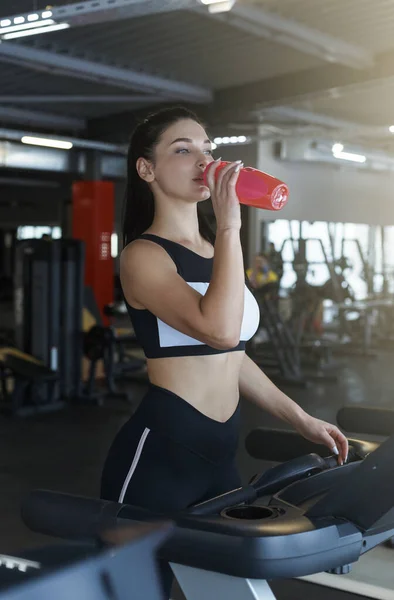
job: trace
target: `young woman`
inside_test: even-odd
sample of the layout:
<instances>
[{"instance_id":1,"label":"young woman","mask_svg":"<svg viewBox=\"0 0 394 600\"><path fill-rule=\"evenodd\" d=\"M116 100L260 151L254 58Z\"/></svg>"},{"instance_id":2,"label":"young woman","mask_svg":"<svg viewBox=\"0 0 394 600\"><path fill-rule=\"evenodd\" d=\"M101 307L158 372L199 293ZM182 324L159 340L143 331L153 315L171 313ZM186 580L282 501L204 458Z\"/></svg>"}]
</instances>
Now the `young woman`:
<instances>
[{"instance_id":1,"label":"young woman","mask_svg":"<svg viewBox=\"0 0 394 600\"><path fill-rule=\"evenodd\" d=\"M172 108L151 115L136 128L129 147L127 195L124 222L124 249L121 256L120 276L127 307L137 336L146 354L150 387L136 412L115 437L104 468L101 494L103 498L144 507L156 512L171 513L239 486L240 480L234 464L239 428L239 397L250 400L290 424L305 438L339 451L339 462L347 458L347 439L336 427L310 416L274 385L245 353L245 342L253 336L259 324L259 311L255 300L246 286L240 237L241 219L240 207L235 188L242 161L229 164L220 173L215 182L215 162L209 167L207 187L203 181L203 171L212 160L211 143L203 126L194 114L183 108ZM212 233L199 209L199 204L211 198L216 219L216 237Z\"/></svg>"},{"instance_id":2,"label":"young woman","mask_svg":"<svg viewBox=\"0 0 394 600\"><path fill-rule=\"evenodd\" d=\"M269 283L274 283L278 281L278 277L276 273L272 270L269 260L266 254L257 254L254 258L252 265L246 272L249 280L250 286L254 289L258 289Z\"/></svg>"}]
</instances>

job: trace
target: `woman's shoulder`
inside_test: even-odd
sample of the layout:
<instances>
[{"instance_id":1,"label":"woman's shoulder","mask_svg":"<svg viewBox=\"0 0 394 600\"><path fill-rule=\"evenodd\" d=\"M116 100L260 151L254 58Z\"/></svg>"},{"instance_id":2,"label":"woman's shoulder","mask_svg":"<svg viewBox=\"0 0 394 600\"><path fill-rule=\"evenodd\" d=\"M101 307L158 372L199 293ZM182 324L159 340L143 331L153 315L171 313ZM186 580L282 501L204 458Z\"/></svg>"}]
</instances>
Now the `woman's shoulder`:
<instances>
[{"instance_id":1,"label":"woman's shoulder","mask_svg":"<svg viewBox=\"0 0 394 600\"><path fill-rule=\"evenodd\" d=\"M163 263L168 262L170 265L172 262L166 251L158 244L151 240L138 237L124 247L120 255L120 264L122 268L145 270L147 264L159 265L163 266Z\"/></svg>"},{"instance_id":2,"label":"woman's shoulder","mask_svg":"<svg viewBox=\"0 0 394 600\"><path fill-rule=\"evenodd\" d=\"M121 254L125 253L128 254L135 250L135 248L147 247L147 245L153 245L153 242L149 239L148 239L143 236L153 236L159 238L161 237L158 234L148 229L127 244L123 249Z\"/></svg>"}]
</instances>

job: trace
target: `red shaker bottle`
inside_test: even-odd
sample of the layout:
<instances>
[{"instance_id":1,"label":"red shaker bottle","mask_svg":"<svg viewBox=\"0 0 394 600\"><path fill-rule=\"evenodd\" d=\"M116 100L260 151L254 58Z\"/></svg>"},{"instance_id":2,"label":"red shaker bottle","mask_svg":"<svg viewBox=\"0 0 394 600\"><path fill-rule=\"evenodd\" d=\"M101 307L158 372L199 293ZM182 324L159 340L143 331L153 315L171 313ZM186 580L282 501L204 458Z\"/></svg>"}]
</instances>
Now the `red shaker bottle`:
<instances>
[{"instance_id":1,"label":"red shaker bottle","mask_svg":"<svg viewBox=\"0 0 394 600\"><path fill-rule=\"evenodd\" d=\"M237 181L236 190L240 203L254 207L269 210L281 210L287 203L289 194L289 190L286 184L270 175L251 167L242 167ZM219 172L228 162L222 161L216 169L215 174L217 176ZM206 166L203 176L205 185L207 184L207 171L212 163Z\"/></svg>"}]
</instances>

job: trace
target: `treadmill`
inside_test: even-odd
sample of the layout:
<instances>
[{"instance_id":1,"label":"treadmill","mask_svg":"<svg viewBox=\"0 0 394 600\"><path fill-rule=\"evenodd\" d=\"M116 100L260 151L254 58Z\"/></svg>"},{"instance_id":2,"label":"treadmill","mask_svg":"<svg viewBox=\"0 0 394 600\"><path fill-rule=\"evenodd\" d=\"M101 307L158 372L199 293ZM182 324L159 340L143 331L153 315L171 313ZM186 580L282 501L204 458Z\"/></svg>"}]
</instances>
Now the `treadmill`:
<instances>
[{"instance_id":1,"label":"treadmill","mask_svg":"<svg viewBox=\"0 0 394 600\"><path fill-rule=\"evenodd\" d=\"M369 550L394 536L394 479L392 475L392 457L394 453L394 435L382 444L350 440L349 460L344 466L338 466L334 456L323 457L313 453L297 457L277 465L257 476L247 485L172 515L154 514L140 507L40 490L32 492L22 504L22 519L32 530L81 543L97 539L106 530L120 535L123 527L140 523L160 523L164 518L172 520L173 528L158 550L158 556L169 562L179 584L188 600L274 600L275 596L270 584L284 579L309 575L324 571L337 574L344 573Z\"/></svg>"}]
</instances>

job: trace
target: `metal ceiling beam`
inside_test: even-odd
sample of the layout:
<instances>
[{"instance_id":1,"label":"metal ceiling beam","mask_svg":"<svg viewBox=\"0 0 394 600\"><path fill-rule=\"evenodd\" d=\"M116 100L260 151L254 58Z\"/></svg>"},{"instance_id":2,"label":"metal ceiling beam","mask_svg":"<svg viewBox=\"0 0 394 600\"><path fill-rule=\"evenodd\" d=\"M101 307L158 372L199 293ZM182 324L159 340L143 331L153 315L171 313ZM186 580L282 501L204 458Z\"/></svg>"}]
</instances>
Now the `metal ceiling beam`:
<instances>
[{"instance_id":1,"label":"metal ceiling beam","mask_svg":"<svg viewBox=\"0 0 394 600\"><path fill-rule=\"evenodd\" d=\"M103 142L96 140L91 140L66 136L51 136L36 131L34 132L29 131L0 128L0 140L20 142L23 136L28 136L47 139L52 137L57 140L71 142L75 148L78 148L90 150L95 150L112 154L121 154L123 155L127 153L127 146L119 145Z\"/></svg>"},{"instance_id":2,"label":"metal ceiling beam","mask_svg":"<svg viewBox=\"0 0 394 600\"><path fill-rule=\"evenodd\" d=\"M263 109L258 113L262 116L270 118L273 117L279 119L277 120L299 121L316 125L320 125L331 128L359 128L360 124L322 114L317 113L310 111L296 108L289 106L276 106Z\"/></svg>"},{"instance_id":3,"label":"metal ceiling beam","mask_svg":"<svg viewBox=\"0 0 394 600\"><path fill-rule=\"evenodd\" d=\"M29 178L21 179L23 178L0 177L0 185L9 186L33 187L46 188L50 188L52 189L60 187L61 183L56 181L42 180Z\"/></svg>"},{"instance_id":4,"label":"metal ceiling beam","mask_svg":"<svg viewBox=\"0 0 394 600\"><path fill-rule=\"evenodd\" d=\"M82 175L86 173L87 153L91 150L99 150L100 157L101 173L103 178L107 177L124 180L127 171L126 164L127 147L91 140L56 136L56 139L65 139L74 143L74 148L70 150L64 150L25 144L21 143L21 138L26 135L41 137L38 132L18 131L8 129L0 129L0 173L2 168L10 169L20 169L24 171L41 171L57 173L72 174L78 173ZM43 134L42 137L48 138L48 134Z\"/></svg>"},{"instance_id":5,"label":"metal ceiling beam","mask_svg":"<svg viewBox=\"0 0 394 600\"><path fill-rule=\"evenodd\" d=\"M57 23L61 23L65 22L74 27L120 20L162 13L171 12L192 8L200 4L199 0L96 0L92 1L83 1L73 4L67 4L50 7L51 19ZM48 12L48 8L37 11L33 10L27 13L20 13L12 15L8 17L2 17L3 21L9 20L13 22L14 17L23 17L27 23L29 15L34 13L39 16L44 12Z\"/></svg>"},{"instance_id":6,"label":"metal ceiling beam","mask_svg":"<svg viewBox=\"0 0 394 600\"><path fill-rule=\"evenodd\" d=\"M290 104L296 101L324 96L331 93L339 93L343 90L358 89L366 85L373 86L394 78L394 51L375 56L375 66L363 71L351 69L338 65L328 65L300 71L295 74L282 75L220 90L215 93L215 104L213 108L216 114L223 118L245 115L245 112L277 104Z\"/></svg>"},{"instance_id":7,"label":"metal ceiling beam","mask_svg":"<svg viewBox=\"0 0 394 600\"><path fill-rule=\"evenodd\" d=\"M295 49L305 53L319 58L330 63L335 63L354 68L362 69L371 67L374 63L372 54L363 48L334 37L291 20L279 16L262 8L236 3L231 11L217 14L210 14L205 11L206 15L214 19L219 20L237 28L252 34ZM202 12L200 8L194 10Z\"/></svg>"},{"instance_id":8,"label":"metal ceiling beam","mask_svg":"<svg viewBox=\"0 0 394 600\"><path fill-rule=\"evenodd\" d=\"M196 102L207 103L213 100L213 93L208 89L199 86L171 80L130 69L74 57L60 52L44 50L8 42L1 42L0 47L0 61L10 63L55 75L72 77L126 89L131 89L150 94L155 94L158 102L162 99L186 100Z\"/></svg>"},{"instance_id":9,"label":"metal ceiling beam","mask_svg":"<svg viewBox=\"0 0 394 600\"><path fill-rule=\"evenodd\" d=\"M157 96L133 95L70 95L65 94L61 95L25 95L21 96L13 95L0 95L0 104L43 104L48 103L52 104L63 103L95 103L109 103L113 104L117 103L140 104L155 104L157 101Z\"/></svg>"},{"instance_id":10,"label":"metal ceiling beam","mask_svg":"<svg viewBox=\"0 0 394 600\"><path fill-rule=\"evenodd\" d=\"M60 22L66 22L73 26L87 25L89 24L119 20L181 10L193 7L199 4L198 0L94 0L94 2L90 1L86 1L52 8L53 19Z\"/></svg>"},{"instance_id":11,"label":"metal ceiling beam","mask_svg":"<svg viewBox=\"0 0 394 600\"><path fill-rule=\"evenodd\" d=\"M83 119L71 117L66 117L61 115L53 114L47 112L35 111L0 105L0 121L11 123L25 123L31 126L39 126L58 129L85 130L86 126L86 121Z\"/></svg>"},{"instance_id":12,"label":"metal ceiling beam","mask_svg":"<svg viewBox=\"0 0 394 600\"><path fill-rule=\"evenodd\" d=\"M316 113L311 111L296 108L289 106L276 106L263 109L259 112L259 116L268 120L272 119L276 122L286 123L286 121L295 122L301 122L310 125L314 125L325 128L351 133L356 133L358 137L369 137L380 138L385 137L392 138L393 136L388 127L382 127L368 126L355 122L337 118L328 115Z\"/></svg>"}]
</instances>

